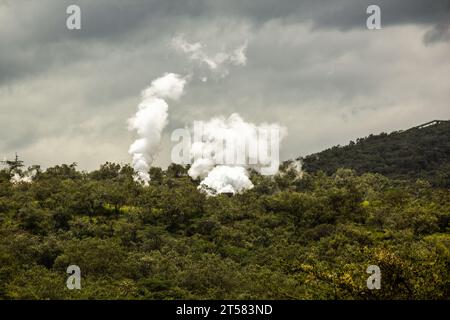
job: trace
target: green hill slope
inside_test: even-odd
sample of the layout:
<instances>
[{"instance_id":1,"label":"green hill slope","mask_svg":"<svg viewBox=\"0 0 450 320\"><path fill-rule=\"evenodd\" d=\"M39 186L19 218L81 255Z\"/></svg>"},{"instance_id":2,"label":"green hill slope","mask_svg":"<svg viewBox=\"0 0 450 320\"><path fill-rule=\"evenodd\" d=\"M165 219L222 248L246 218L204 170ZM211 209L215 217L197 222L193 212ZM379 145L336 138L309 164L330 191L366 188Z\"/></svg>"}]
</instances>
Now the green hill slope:
<instances>
[{"instance_id":1,"label":"green hill slope","mask_svg":"<svg viewBox=\"0 0 450 320\"><path fill-rule=\"evenodd\" d=\"M356 170L359 174L368 172L379 173L394 179L415 179L420 178L429 180L435 185L443 187L450 187L450 121L434 121L403 131L397 131L389 134L383 133L362 138L345 146L336 146L315 154L310 155L303 158L303 168L308 172L322 171L331 174L339 168L350 168Z\"/></svg>"}]
</instances>

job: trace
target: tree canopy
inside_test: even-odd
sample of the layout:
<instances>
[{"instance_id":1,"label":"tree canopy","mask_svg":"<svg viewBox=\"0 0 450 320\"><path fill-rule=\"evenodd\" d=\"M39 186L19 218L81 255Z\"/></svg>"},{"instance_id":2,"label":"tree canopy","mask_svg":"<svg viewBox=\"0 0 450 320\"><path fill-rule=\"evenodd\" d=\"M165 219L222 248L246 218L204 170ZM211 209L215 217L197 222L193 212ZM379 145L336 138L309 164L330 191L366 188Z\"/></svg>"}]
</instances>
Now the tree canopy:
<instances>
[{"instance_id":1,"label":"tree canopy","mask_svg":"<svg viewBox=\"0 0 450 320\"><path fill-rule=\"evenodd\" d=\"M450 297L450 189L432 186L427 180L397 180L375 173L360 173L349 169L338 169L329 175L322 171L300 173L285 163L274 177L263 176L252 170L250 177L255 186L252 190L233 196L221 195L209 197L197 190L198 182L189 178L184 167L174 164L166 170L151 168L151 183L147 187L133 180L133 168L127 165L106 163L93 172L79 172L75 164L58 166L36 171L31 182L11 180L11 172L7 169L0 170L0 298L9 299L391 299L442 299ZM66 289L66 268L72 264L80 266L82 279L82 290ZM366 285L368 265L378 265L382 273L381 290L369 290Z\"/></svg>"},{"instance_id":2,"label":"tree canopy","mask_svg":"<svg viewBox=\"0 0 450 320\"><path fill-rule=\"evenodd\" d=\"M441 121L434 125L423 127L415 127L405 131L397 131L389 134L383 133L376 135L372 134L365 138L361 138L344 146L336 146L315 154L309 155L303 158L304 169L309 172L316 172L321 170L330 175L340 168L348 168L353 169L359 174L370 172L379 173L394 179L426 179L436 186L450 188L450 121Z\"/></svg>"}]
</instances>

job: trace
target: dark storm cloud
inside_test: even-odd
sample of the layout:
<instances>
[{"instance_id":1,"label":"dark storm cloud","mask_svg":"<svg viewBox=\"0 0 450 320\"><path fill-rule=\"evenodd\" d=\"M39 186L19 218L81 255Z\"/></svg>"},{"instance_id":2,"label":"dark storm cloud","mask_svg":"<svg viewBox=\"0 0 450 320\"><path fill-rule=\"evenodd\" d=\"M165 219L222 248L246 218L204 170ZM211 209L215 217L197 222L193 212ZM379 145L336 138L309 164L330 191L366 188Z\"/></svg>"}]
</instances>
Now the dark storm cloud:
<instances>
[{"instance_id":1,"label":"dark storm cloud","mask_svg":"<svg viewBox=\"0 0 450 320\"><path fill-rule=\"evenodd\" d=\"M312 0L301 1L297 0L243 0L239 1L207 0L153 0L149 1L139 0L122 1L118 0L44 0L40 1L24 0L2 0L0 7L10 18L2 24L10 27L12 32L0 33L2 48L0 52L0 85L23 76L33 75L56 63L64 64L66 60L77 60L82 52L74 47L79 42L130 42L133 38L133 31L144 30L153 41L176 31L184 20L197 23L225 16L246 21L251 25L259 26L273 19L279 19L288 23L311 23L314 29L326 28L331 29L349 30L353 28L363 29L367 18L366 9L369 4L377 4L381 6L383 27L401 24L423 24L429 26L429 31L423 40L427 43L449 40L450 0L324 0L320 1ZM66 15L65 10L69 4L78 4L82 10L82 31L73 32L65 28Z\"/></svg>"},{"instance_id":2,"label":"dark storm cloud","mask_svg":"<svg viewBox=\"0 0 450 320\"><path fill-rule=\"evenodd\" d=\"M367 17L366 10L369 5L377 5L381 7L382 23L384 27L406 24L421 24L431 28L424 38L425 43L441 41L448 41L450 37L450 0L322 0L308 0L304 1L292 0L275 1L269 0L254 1L250 0L244 0L237 2L215 0L217 12L227 11L231 14L248 18L257 24L263 24L272 19L282 19L288 22L310 22L315 29L328 28L346 31L355 28L360 29L364 28Z\"/></svg>"},{"instance_id":3,"label":"dark storm cloud","mask_svg":"<svg viewBox=\"0 0 450 320\"><path fill-rule=\"evenodd\" d=\"M324 27L345 29L365 27L366 9L371 4L379 5L382 10L383 24L387 26L406 23L435 25L439 23L448 22L450 11L450 0L313 0L257 0L225 0L130 0L126 1L116 0L45 0L41 1L23 0L13 1L3 0L3 6L17 9L10 13L28 17L22 27L31 29L36 41L55 39L71 34L84 38L119 38L123 35L143 25L143 21L149 22L155 27L147 31L163 33L168 25L176 23L178 19L187 18L194 20L202 17L211 19L223 16L231 16L247 19L255 23L264 23L272 19L284 19L297 22L311 21L316 28ZM65 25L66 16L61 14L69 4L76 4L81 7L83 18L83 32L73 33L59 26ZM33 28L38 24L40 28Z\"/></svg>"},{"instance_id":4,"label":"dark storm cloud","mask_svg":"<svg viewBox=\"0 0 450 320\"><path fill-rule=\"evenodd\" d=\"M265 0L256 1L252 0L230 1L213 0L211 5L212 11L217 13L224 12L231 14L250 18L256 22L263 23L273 19L285 19L298 22L311 21L316 28L338 28L344 30L352 28L363 28L367 17L366 8L371 4L380 5L382 12L383 24L387 26L401 24L425 24L434 25L448 20L450 12L450 0L349 0L308 0L304 1L294 0L283 0L279 1Z\"/></svg>"},{"instance_id":5,"label":"dark storm cloud","mask_svg":"<svg viewBox=\"0 0 450 320\"><path fill-rule=\"evenodd\" d=\"M432 26L441 25L450 20L450 0L318 0L280 0L276 1L270 0L230 0L226 1L220 0L180 0L176 1L158 0L146 1L140 0L122 1L99 0L95 1L75 1L85 10L86 32L81 33L80 37L120 37L120 35L140 26L145 19L151 19L155 21L156 30L148 30L162 32L171 24L184 17L195 20L201 17L207 17L211 19L226 15L248 20L256 24L263 24L272 19L282 19L295 22L311 22L315 28L337 28L343 30L354 28L364 28L367 16L366 9L369 5L375 4L381 7L384 26L403 24L423 24ZM67 4L75 3L65 0ZM63 6L64 0L58 6Z\"/></svg>"}]
</instances>

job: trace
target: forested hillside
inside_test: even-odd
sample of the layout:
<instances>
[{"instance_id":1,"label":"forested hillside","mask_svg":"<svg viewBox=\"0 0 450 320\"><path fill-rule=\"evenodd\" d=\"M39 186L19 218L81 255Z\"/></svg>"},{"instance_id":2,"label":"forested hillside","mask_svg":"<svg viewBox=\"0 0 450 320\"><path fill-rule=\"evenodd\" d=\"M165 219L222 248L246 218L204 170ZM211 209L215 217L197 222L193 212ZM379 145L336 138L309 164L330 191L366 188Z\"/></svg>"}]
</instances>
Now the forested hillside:
<instances>
[{"instance_id":1,"label":"forested hillside","mask_svg":"<svg viewBox=\"0 0 450 320\"><path fill-rule=\"evenodd\" d=\"M11 182L14 173L8 168L0 171L0 298L7 299L316 299L447 299L450 295L450 189L432 187L426 180L398 181L373 173L359 175L349 169L340 169L328 176L322 172L301 174L286 162L275 177L262 176L252 171L251 178L255 187L241 195L209 197L197 190L198 182L191 179L183 167L172 165L165 171L152 167L150 186L144 186L133 180L133 170L128 166L107 163L98 170L91 172L79 172L75 164L58 166L42 171L35 167L33 180ZM81 290L66 289L66 270L69 265L78 265L81 269ZM382 275L381 290L368 290L366 283L368 276L366 270L369 265L379 265ZM384 137L372 137L361 145Z\"/></svg>"},{"instance_id":2,"label":"forested hillside","mask_svg":"<svg viewBox=\"0 0 450 320\"><path fill-rule=\"evenodd\" d=\"M368 172L379 173L394 179L415 179L420 178L429 180L433 185L450 188L450 121L442 121L436 124L424 127L417 127L404 131L399 131L388 134L370 135L365 138L358 139L345 146L336 146L321 152L307 156L303 160L304 169L309 172L316 172L320 170L332 175L338 168L351 168L360 174Z\"/></svg>"}]
</instances>

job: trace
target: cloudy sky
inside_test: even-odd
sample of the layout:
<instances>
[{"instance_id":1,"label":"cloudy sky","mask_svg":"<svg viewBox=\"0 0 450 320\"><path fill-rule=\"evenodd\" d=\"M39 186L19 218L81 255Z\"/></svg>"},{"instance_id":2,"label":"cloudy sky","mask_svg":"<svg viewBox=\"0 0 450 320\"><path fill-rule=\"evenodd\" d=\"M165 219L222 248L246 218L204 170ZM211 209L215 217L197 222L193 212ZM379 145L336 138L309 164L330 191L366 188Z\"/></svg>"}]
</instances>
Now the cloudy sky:
<instances>
[{"instance_id":1,"label":"cloudy sky","mask_svg":"<svg viewBox=\"0 0 450 320\"><path fill-rule=\"evenodd\" d=\"M154 79L166 72L195 75L186 87L186 92L179 101L170 105L169 122L157 164L167 165L173 144L169 138L171 132L196 120L207 120L216 115L228 116L235 111L250 122L276 122L286 127L289 132L281 147L281 158L286 159L305 155L373 133L403 129L434 119L450 119L450 0L371 0L276 0L152 0L78 0L0 0L0 157L13 158L15 151L29 164L40 164L44 167L56 164L77 162L80 168L90 170L107 161L128 163L131 158L127 151L136 136L127 130L127 120L135 113L141 92ZM172 39L180 34L192 42L201 42L210 53L231 50L247 42L246 66L230 66L228 76L211 75L173 48ZM81 30L66 30L66 7L75 3L81 7ZM378 4L381 8L382 30L368 30L366 26L368 4ZM201 81L202 76L208 76L208 82Z\"/></svg>"}]
</instances>

